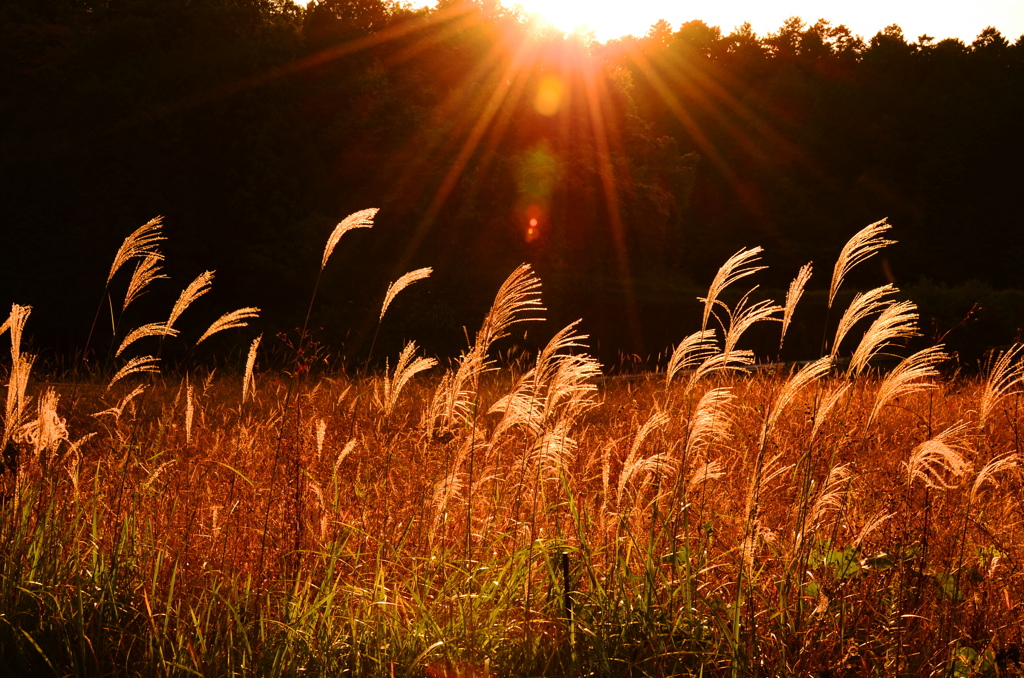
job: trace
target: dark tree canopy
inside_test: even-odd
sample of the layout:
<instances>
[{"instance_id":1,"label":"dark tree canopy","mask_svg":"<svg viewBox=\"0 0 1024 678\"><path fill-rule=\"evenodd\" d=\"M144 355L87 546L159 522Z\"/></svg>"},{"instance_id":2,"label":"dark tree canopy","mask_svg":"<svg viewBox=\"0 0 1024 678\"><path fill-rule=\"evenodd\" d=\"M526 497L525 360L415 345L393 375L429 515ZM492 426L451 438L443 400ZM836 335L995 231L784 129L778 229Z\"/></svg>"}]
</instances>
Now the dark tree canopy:
<instances>
[{"instance_id":1,"label":"dark tree canopy","mask_svg":"<svg viewBox=\"0 0 1024 678\"><path fill-rule=\"evenodd\" d=\"M82 343L113 252L125 234L159 213L167 223L167 299L201 270L216 269L216 306L260 305L267 329L283 331L300 324L326 237L337 220L360 208L381 207L375 229L347 236L326 273L314 318L325 340L356 354L365 350L386 284L416 266L434 266L436 276L396 307L380 338L387 351L411 336L438 352L455 351L504 276L524 260L540 270L553 321L583 319L605 354L660 351L687 331L694 296L724 259L743 246L764 245L772 260L763 282L779 289L809 259L822 279L843 242L865 224L889 216L901 244L860 274L865 285L892 279L929 290L975 282L993 290L1021 287L1024 216L1024 43L987 28L971 43L928 35L911 40L893 25L864 40L842 25L791 17L773 34L758 37L747 24L729 33L700 21L654 24L646 36L603 43L538 30L493 2L444 1L421 11L391 0L315 0L304 10L284 0L9 0L0 10L0 179L6 239L0 263L0 301L35 304L34 328L70 349ZM141 303L130 322L152 322ZM1003 329L1024 321L1008 310Z\"/></svg>"}]
</instances>

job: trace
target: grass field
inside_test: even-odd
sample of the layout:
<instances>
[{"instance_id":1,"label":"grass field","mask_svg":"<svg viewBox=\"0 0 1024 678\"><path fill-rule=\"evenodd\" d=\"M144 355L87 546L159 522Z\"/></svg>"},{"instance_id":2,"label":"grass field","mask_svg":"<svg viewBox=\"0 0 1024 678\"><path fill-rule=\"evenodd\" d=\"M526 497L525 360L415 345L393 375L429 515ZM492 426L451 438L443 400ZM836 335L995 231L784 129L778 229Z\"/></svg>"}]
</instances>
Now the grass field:
<instances>
[{"instance_id":1,"label":"grass field","mask_svg":"<svg viewBox=\"0 0 1024 678\"><path fill-rule=\"evenodd\" d=\"M310 372L299 344L294 369L261 370L259 337L253 341L244 373L158 373L163 342L180 340L174 322L211 283L202 276L182 293L168 320L116 337L120 352L108 374L47 383L32 375L33 358L20 348L29 309L16 306L2 329L10 339L0 496L0 654L11 675L720 676L1020 676L1024 613L1021 446L1022 345L997 352L981 375L952 374L940 346L911 353L902 347L916 332L916 308L888 286L856 295L847 309L836 308L820 361L763 368L743 347L742 334L755 323L776 322L783 337L811 271L804 269L784 302L718 302L724 290L757 273L759 250L744 250L725 263L707 294L704 327L680 342L661 371L628 379L607 378L571 325L536 355L499 366L494 344L542 313L539 281L525 265L509 276L470 347L447 368L419 354L412 343L377 376ZM113 317L124 305L109 300L118 272L134 263L128 301L159 277L159 222L152 222L128 238L118 252L103 297ZM847 271L886 245L886 224L874 224L852 238L833 270L829 296L834 299ZM369 210L343 221L328 242L320 270L348 228L373 225ZM258 309L240 309L219 319L210 330L238 330ZM404 287L430 274L421 269L395 282L380 313Z\"/></svg>"}]
</instances>

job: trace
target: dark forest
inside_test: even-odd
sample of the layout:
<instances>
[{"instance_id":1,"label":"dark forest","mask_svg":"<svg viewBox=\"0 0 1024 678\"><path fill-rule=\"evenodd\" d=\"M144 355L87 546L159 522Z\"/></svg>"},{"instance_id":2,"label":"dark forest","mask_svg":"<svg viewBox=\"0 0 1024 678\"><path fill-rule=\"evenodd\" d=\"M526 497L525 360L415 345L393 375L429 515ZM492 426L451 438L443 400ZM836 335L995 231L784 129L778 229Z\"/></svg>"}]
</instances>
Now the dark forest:
<instances>
[{"instance_id":1,"label":"dark forest","mask_svg":"<svg viewBox=\"0 0 1024 678\"><path fill-rule=\"evenodd\" d=\"M413 268L433 266L433 277L404 293L380 328L375 355L388 355L413 336L433 355L456 354L502 280L521 262L531 262L544 282L548 315L558 327L577 318L606 365L632 354L647 360L699 326L699 296L721 263L741 247L765 247L761 292L778 298L801 265L816 262L808 302L784 357L800 358L817 350L813 305L823 310L827 273L841 244L866 224L888 217L898 244L857 272L851 286L893 283L921 305L924 341L942 340L969 359L1019 338L1024 317L1020 262L1024 256L1024 41L988 28L970 44L940 36L908 37L894 24L867 38L825 21L790 20L769 36L689 22L675 27L659 21L646 36L602 43L538 28L498 6L445 0L423 11L380 0L321 0L304 9L283 0L8 0L0 10L0 183L4 245L0 251L0 304L33 304L31 335L50 360L83 346L113 253L127 233L160 214L164 221L167 280L151 292L150 308L205 270L217 270L207 316L241 305L261 307L260 331L290 335L301 325L325 241L336 223L354 211L379 206L375 228L346 235L325 272L311 323L315 339L336 362L366 358L387 284ZM152 322L141 303L124 325Z\"/></svg>"}]
</instances>

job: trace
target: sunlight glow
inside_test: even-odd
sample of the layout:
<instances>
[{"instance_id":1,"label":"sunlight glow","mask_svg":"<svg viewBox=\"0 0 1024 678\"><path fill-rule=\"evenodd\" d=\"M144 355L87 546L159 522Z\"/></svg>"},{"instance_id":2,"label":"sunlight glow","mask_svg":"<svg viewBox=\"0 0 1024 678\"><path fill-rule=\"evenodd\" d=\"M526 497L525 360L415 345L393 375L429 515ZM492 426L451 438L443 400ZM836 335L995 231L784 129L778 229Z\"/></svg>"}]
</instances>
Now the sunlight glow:
<instances>
[{"instance_id":1,"label":"sunlight glow","mask_svg":"<svg viewBox=\"0 0 1024 678\"><path fill-rule=\"evenodd\" d=\"M844 23L854 32L867 39L891 23L899 24L911 41L924 33L937 38L958 37L969 43L987 26L996 26L1012 42L1024 32L1024 3L1004 0L979 0L969 3L936 3L925 0L864 0L858 4L835 0L790 0L784 3L766 3L753 0L722 0L716 3L686 3L675 0L632 0L626 3L594 2L590 0L517 0L525 12L536 15L564 32L593 30L597 40L602 42L629 34L639 37L646 35L651 25L661 19L667 20L674 30L683 22L699 19L728 33L745 22L749 22L755 32L762 36L777 30L788 17L798 16L810 25L822 17L835 25Z\"/></svg>"},{"instance_id":2,"label":"sunlight glow","mask_svg":"<svg viewBox=\"0 0 1024 678\"><path fill-rule=\"evenodd\" d=\"M822 17L835 25L844 24L866 40L890 24L899 24L910 41L925 33L936 38L955 37L970 43L986 26L996 26L1012 43L1024 33L1024 3L1017 0L978 0L962 3L936 3L925 0L867 0L857 3L834 0L791 0L785 3L765 3L752 0L721 0L716 3L687 3L676 0L632 0L627 3L614 3L589 0L504 0L507 6L520 6L525 13L534 15L565 32L592 30L596 39L603 42L629 34L639 37L646 35L651 25L661 19L667 20L675 31L682 22L698 19L719 27L726 34L745 22L749 22L756 33L763 36L776 31L788 17L798 16L810 25ZM434 7L437 0L414 0L413 7Z\"/></svg>"},{"instance_id":3,"label":"sunlight glow","mask_svg":"<svg viewBox=\"0 0 1024 678\"><path fill-rule=\"evenodd\" d=\"M534 106L538 113L549 117L557 113L561 106L564 90L564 85L560 77L552 75L548 75L541 80L534 101Z\"/></svg>"}]
</instances>

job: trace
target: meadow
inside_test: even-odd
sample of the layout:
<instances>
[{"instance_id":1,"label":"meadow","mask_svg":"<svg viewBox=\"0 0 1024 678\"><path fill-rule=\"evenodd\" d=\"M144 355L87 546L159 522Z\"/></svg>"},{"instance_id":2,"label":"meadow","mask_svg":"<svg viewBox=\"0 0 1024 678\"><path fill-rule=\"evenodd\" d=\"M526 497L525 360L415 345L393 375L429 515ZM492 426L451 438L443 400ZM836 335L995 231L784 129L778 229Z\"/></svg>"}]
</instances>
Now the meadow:
<instances>
[{"instance_id":1,"label":"meadow","mask_svg":"<svg viewBox=\"0 0 1024 678\"><path fill-rule=\"evenodd\" d=\"M1024 345L994 352L979 374L958 373L941 346L906 348L918 331L917 308L890 285L856 293L844 309L836 303L847 273L888 245L888 224L878 221L855 235L838 255L828 286L831 326L819 359L789 366L765 363L742 347L750 327L774 326L783 342L813 269L803 268L780 303L724 293L748 286L760 270L760 249L741 250L721 267L703 299L703 326L680 340L658 372L608 377L573 324L555 333L539 352L499 361L499 351L544 314L541 282L528 265L512 272L462 355L445 366L410 342L382 373L316 370L302 331L287 370L261 368L261 337L252 339L244 369L160 369L165 342L183 342L175 323L211 285L204 273L183 291L167 319L120 333L112 346L110 367L69 372L53 382L33 373L35 357L21 346L32 320L28 306L15 306L1 329L10 342L0 492L0 657L12 675L149 676L975 676L1020 675L1024 616L1021 433ZM115 256L96 317L116 316L160 278L160 222L156 219L129 236ZM225 314L201 336L248 331L259 309L245 308ZM332 232L319 266L322 272L346 231L373 225L373 209L351 215ZM420 268L390 287L380 315L403 289L431 274Z\"/></svg>"}]
</instances>

